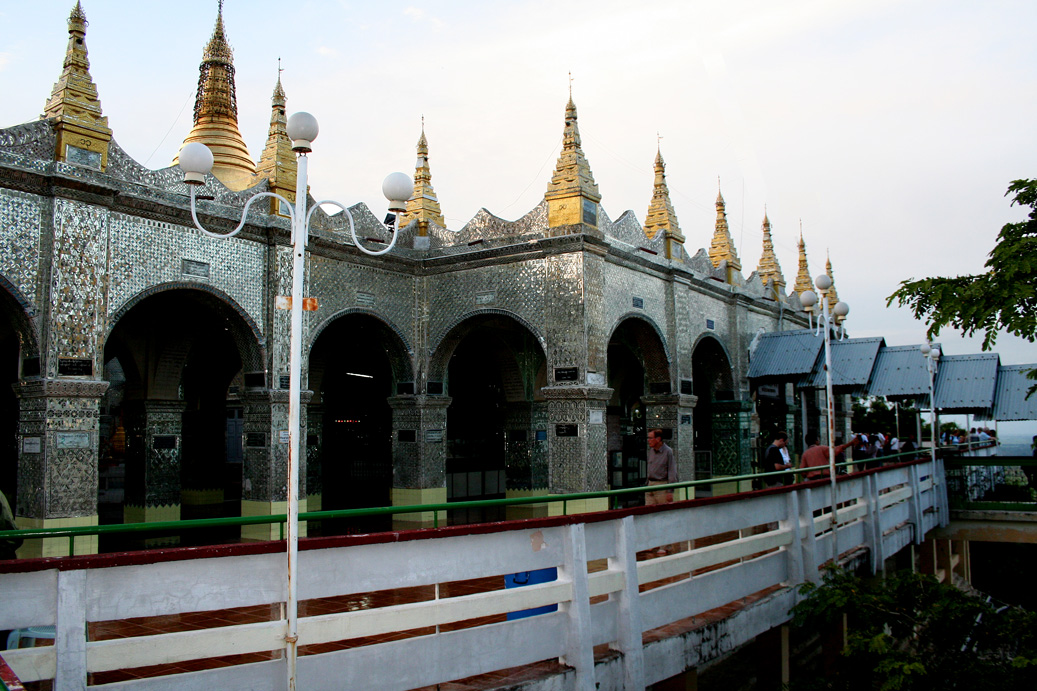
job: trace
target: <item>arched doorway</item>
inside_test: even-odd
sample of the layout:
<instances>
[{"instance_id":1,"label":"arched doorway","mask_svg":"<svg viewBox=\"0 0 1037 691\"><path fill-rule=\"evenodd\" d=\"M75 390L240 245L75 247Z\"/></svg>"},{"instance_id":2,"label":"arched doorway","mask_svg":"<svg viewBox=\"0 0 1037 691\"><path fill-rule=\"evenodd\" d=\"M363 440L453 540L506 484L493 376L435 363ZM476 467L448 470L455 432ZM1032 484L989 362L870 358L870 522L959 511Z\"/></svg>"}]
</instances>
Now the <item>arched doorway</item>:
<instances>
[{"instance_id":1,"label":"arched doorway","mask_svg":"<svg viewBox=\"0 0 1037 691\"><path fill-rule=\"evenodd\" d=\"M658 412L646 405L646 396L652 394L671 394L668 362L661 338L650 323L638 317L628 317L619 323L609 340L607 354L607 382L613 393L606 410L609 474L609 489L643 486L646 482L647 430L659 426L668 444L673 445L673 425L669 422L660 422L655 416ZM643 495L631 495L620 500L623 505L635 505L643 503Z\"/></svg>"},{"instance_id":2,"label":"arched doorway","mask_svg":"<svg viewBox=\"0 0 1037 691\"><path fill-rule=\"evenodd\" d=\"M511 316L497 313L486 313L470 317L454 327L439 346L429 377L445 377L447 394L451 399L447 414L447 443L446 466L447 500L452 502L504 498L508 492L546 490L546 405L539 393L546 380L546 358L538 340L527 326ZM500 520L507 517L502 507L449 511L448 521L455 524Z\"/></svg>"},{"instance_id":3,"label":"arched doorway","mask_svg":"<svg viewBox=\"0 0 1037 691\"><path fill-rule=\"evenodd\" d=\"M729 358L720 341L712 336L702 336L694 347L692 355L693 392L698 398L693 412L694 442L696 453L696 468L703 472L708 467L712 476L737 475L749 471L748 464L750 458L748 417L751 404L737 400Z\"/></svg>"},{"instance_id":4,"label":"arched doorway","mask_svg":"<svg viewBox=\"0 0 1037 691\"><path fill-rule=\"evenodd\" d=\"M309 388L315 393L308 406L308 491L311 510L330 510L390 506L393 474L392 438L393 418L387 399L398 391L398 386L412 382L410 358L400 337L380 319L366 313L351 313L339 317L322 329L314 342L309 359ZM310 534L328 535L386 530L391 527L391 516L381 516L322 521L320 526L312 525Z\"/></svg>"},{"instance_id":5,"label":"arched doorway","mask_svg":"<svg viewBox=\"0 0 1037 691\"><path fill-rule=\"evenodd\" d=\"M137 522L239 516L242 496L242 400L244 373L263 370L263 360L256 328L226 297L207 290L172 287L139 297L118 313L104 349L104 371L110 385L101 404L99 519L101 523ZM234 526L186 532L178 538L182 544L207 544L238 541L240 528ZM102 552L125 546L102 536ZM153 545L178 540L174 538L152 539L146 544ZM124 490L119 492L120 478L124 478ZM252 383L263 388L265 381Z\"/></svg>"},{"instance_id":6,"label":"arched doorway","mask_svg":"<svg viewBox=\"0 0 1037 691\"><path fill-rule=\"evenodd\" d=\"M19 359L24 355L26 359L25 376L39 375L39 362L36 341L29 319L22 305L4 279L0 276L0 489L11 505L12 511L16 511L19 461L18 434L19 407L17 397L12 386L19 380Z\"/></svg>"}]
</instances>

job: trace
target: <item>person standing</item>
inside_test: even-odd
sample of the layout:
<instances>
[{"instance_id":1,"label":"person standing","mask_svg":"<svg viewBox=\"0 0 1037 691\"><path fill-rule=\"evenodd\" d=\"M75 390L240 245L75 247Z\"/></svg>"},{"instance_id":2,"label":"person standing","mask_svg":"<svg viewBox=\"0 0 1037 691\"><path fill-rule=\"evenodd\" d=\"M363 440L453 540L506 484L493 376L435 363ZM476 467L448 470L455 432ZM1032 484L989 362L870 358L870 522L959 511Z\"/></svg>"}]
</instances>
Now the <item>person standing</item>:
<instances>
[{"instance_id":1,"label":"person standing","mask_svg":"<svg viewBox=\"0 0 1037 691\"><path fill-rule=\"evenodd\" d=\"M647 462L648 486L668 484L677 482L676 464L672 449L662 440L662 429L653 429L648 432L647 439L649 448ZM672 490L656 490L645 492L645 505L654 505L672 502Z\"/></svg>"},{"instance_id":2,"label":"person standing","mask_svg":"<svg viewBox=\"0 0 1037 691\"><path fill-rule=\"evenodd\" d=\"M784 432L778 431L773 434L772 442L765 452L764 472L768 473L789 470L791 466L791 461L787 447L788 435ZM779 486L785 483L785 477L765 477L765 483L768 487Z\"/></svg>"},{"instance_id":3,"label":"person standing","mask_svg":"<svg viewBox=\"0 0 1037 691\"><path fill-rule=\"evenodd\" d=\"M805 480L830 477L830 469L829 446L820 445L817 433L811 433L808 438L808 447L803 453L800 464L800 468L817 468L805 473ZM839 455L854 444L856 439L850 441L834 448L835 455Z\"/></svg>"}]
</instances>

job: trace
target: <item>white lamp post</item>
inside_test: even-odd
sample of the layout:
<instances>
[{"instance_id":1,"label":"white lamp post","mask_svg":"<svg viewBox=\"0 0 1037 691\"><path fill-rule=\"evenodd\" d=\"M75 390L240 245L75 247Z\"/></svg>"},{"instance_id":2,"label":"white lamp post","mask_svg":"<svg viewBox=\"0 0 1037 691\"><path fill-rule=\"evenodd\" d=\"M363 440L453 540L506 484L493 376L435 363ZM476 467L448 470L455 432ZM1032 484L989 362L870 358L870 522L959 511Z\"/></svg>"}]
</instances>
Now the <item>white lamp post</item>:
<instances>
[{"instance_id":1,"label":"white lamp post","mask_svg":"<svg viewBox=\"0 0 1037 691\"><path fill-rule=\"evenodd\" d=\"M825 358L827 423L830 479L832 498L831 512L833 529L833 546L835 541L836 513L836 482L834 441L835 429L834 415L835 411L831 367L832 369L831 348L831 329L836 325L836 320L840 321L848 315L849 307L847 303L840 301L833 307L830 315L826 292L831 288L832 280L827 274L821 274L815 278L815 286L820 290L822 310L817 321L817 329L822 329L824 334ZM818 294L807 289L800 297L802 305L809 308L818 303Z\"/></svg>"},{"instance_id":2,"label":"white lamp post","mask_svg":"<svg viewBox=\"0 0 1037 691\"><path fill-rule=\"evenodd\" d=\"M374 252L363 246L357 237L353 219L347 207L334 200L323 200L307 209L307 156L319 131L316 119L309 113L297 112L287 120L287 133L298 156L297 188L295 205L280 195L268 192L257 193L246 202L239 225L227 234L212 233L201 226L196 214L196 191L213 167L213 155L205 145L198 142L187 143L180 151L179 162L190 190L192 218L196 227L206 235L218 238L228 238L238 234L245 225L249 207L255 200L266 197L277 198L288 209L291 220L291 238L293 246L293 278L290 311L291 330L290 334L289 449L287 527L287 568L288 574L286 652L289 691L295 691L298 632L297 571L301 385L302 293L309 223L315 210L323 204L330 204L341 209L345 214L354 244L363 253L374 256L385 254L394 247L397 236L390 222L391 239L385 248ZM389 210L395 214L405 210L405 203L413 193L413 181L402 173L391 173L382 184L383 192L390 201Z\"/></svg>"},{"instance_id":3,"label":"white lamp post","mask_svg":"<svg viewBox=\"0 0 1037 691\"><path fill-rule=\"evenodd\" d=\"M927 366L929 386L930 417L931 429L931 458L935 472L937 436L934 389L934 381L941 353L940 349L927 342L920 346L920 352L925 357Z\"/></svg>"}]
</instances>

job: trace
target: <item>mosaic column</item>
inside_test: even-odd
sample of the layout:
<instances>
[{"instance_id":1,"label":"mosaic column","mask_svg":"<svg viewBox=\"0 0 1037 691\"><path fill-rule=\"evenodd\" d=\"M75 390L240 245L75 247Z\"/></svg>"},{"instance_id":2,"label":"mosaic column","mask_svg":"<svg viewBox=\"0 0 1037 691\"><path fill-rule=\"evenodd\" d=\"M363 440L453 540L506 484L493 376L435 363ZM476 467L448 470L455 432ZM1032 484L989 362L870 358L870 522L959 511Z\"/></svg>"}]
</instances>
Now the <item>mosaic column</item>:
<instances>
[{"instance_id":1,"label":"mosaic column","mask_svg":"<svg viewBox=\"0 0 1037 691\"><path fill-rule=\"evenodd\" d=\"M593 386L553 386L541 388L541 392L547 400L548 418L547 438L549 450L549 486L551 494L559 494L608 490L607 461L607 432L605 409L613 392L612 388ZM608 498L600 498L568 502L564 509L568 513L582 513L608 509ZM548 506L550 515L562 514L563 510L562 502L553 502Z\"/></svg>"},{"instance_id":2,"label":"mosaic column","mask_svg":"<svg viewBox=\"0 0 1037 691\"><path fill-rule=\"evenodd\" d=\"M182 421L186 404L181 401L168 401L151 400L125 402L126 442L126 490L124 506L124 523L178 521L181 517L181 475ZM148 545L177 543L180 538L172 536L161 538L159 542L148 541Z\"/></svg>"},{"instance_id":3,"label":"mosaic column","mask_svg":"<svg viewBox=\"0 0 1037 691\"><path fill-rule=\"evenodd\" d=\"M447 444L446 433L447 411L452 397L422 395L393 396L386 399L393 411L393 483L391 494L393 506L447 503L446 474L446 462ZM429 511L393 515L393 528L415 528L433 526L436 517ZM446 511L440 511L438 518L439 525L446 525Z\"/></svg>"},{"instance_id":4,"label":"mosaic column","mask_svg":"<svg viewBox=\"0 0 1037 691\"><path fill-rule=\"evenodd\" d=\"M677 465L677 475L680 482L695 480L693 425L693 409L698 400L698 396L683 394L661 394L659 395L646 395L641 399L645 407L645 424L647 429L659 428L664 431L664 438L673 451ZM683 498L683 493L678 493L679 497ZM691 491L689 499L695 494Z\"/></svg>"},{"instance_id":5,"label":"mosaic column","mask_svg":"<svg viewBox=\"0 0 1037 691\"><path fill-rule=\"evenodd\" d=\"M289 425L289 391L285 389L248 389L241 397L244 404L244 441L241 516L267 516L287 513L289 449L288 437ZM303 390L301 399L300 424L300 444L299 513L308 511L306 487L307 471L307 405L313 393ZM277 523L242 526L242 541L278 540L282 538L281 526ZM299 537L305 537L307 532L305 523L299 522Z\"/></svg>"},{"instance_id":6,"label":"mosaic column","mask_svg":"<svg viewBox=\"0 0 1037 691\"><path fill-rule=\"evenodd\" d=\"M14 390L19 399L19 419L18 423L19 465L15 520L20 528L42 528L98 525L98 427L101 399L109 385L107 381L34 379L15 383ZM17 553L22 558L68 555L68 541L65 537L45 540L27 540ZM75 554L97 553L97 537L92 536L75 539Z\"/></svg>"},{"instance_id":7,"label":"mosaic column","mask_svg":"<svg viewBox=\"0 0 1037 691\"><path fill-rule=\"evenodd\" d=\"M548 448L547 435L549 414L547 402L522 402L508 404L504 423L506 438L505 457L507 478L506 497L510 498L548 495ZM548 515L548 503L507 507L507 519L518 519Z\"/></svg>"},{"instance_id":8,"label":"mosaic column","mask_svg":"<svg viewBox=\"0 0 1037 691\"><path fill-rule=\"evenodd\" d=\"M306 442L306 473L307 511L322 511L322 440L324 411L323 404L308 404L306 412L306 423L308 431Z\"/></svg>"}]
</instances>

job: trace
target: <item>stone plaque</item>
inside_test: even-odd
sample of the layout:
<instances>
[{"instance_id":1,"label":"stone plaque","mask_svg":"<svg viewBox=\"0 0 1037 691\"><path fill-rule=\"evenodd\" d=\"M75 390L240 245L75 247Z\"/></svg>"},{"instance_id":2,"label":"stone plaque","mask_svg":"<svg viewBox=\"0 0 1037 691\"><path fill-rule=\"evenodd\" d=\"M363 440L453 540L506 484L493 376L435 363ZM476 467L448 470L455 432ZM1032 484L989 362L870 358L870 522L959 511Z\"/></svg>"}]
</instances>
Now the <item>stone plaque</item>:
<instances>
[{"instance_id":1,"label":"stone plaque","mask_svg":"<svg viewBox=\"0 0 1037 691\"><path fill-rule=\"evenodd\" d=\"M692 422L692 415L681 415L680 420L680 425L690 425Z\"/></svg>"},{"instance_id":2,"label":"stone plaque","mask_svg":"<svg viewBox=\"0 0 1037 691\"><path fill-rule=\"evenodd\" d=\"M475 305L481 305L492 304L495 300L495 292L491 291L476 293L475 298Z\"/></svg>"},{"instance_id":3,"label":"stone plaque","mask_svg":"<svg viewBox=\"0 0 1037 691\"><path fill-rule=\"evenodd\" d=\"M689 395L693 394L693 384L691 380L685 379L680 379L680 393L685 395Z\"/></svg>"},{"instance_id":4,"label":"stone plaque","mask_svg":"<svg viewBox=\"0 0 1037 691\"><path fill-rule=\"evenodd\" d=\"M402 429L397 431L397 440L400 442L412 443L416 442L416 430L410 429Z\"/></svg>"},{"instance_id":5,"label":"stone plaque","mask_svg":"<svg viewBox=\"0 0 1037 691\"><path fill-rule=\"evenodd\" d=\"M706 328L709 330L715 330L715 321L711 319L707 319L706 322Z\"/></svg>"},{"instance_id":6,"label":"stone plaque","mask_svg":"<svg viewBox=\"0 0 1037 691\"><path fill-rule=\"evenodd\" d=\"M535 441L540 442L546 441L547 437L547 430L535 430Z\"/></svg>"},{"instance_id":7,"label":"stone plaque","mask_svg":"<svg viewBox=\"0 0 1037 691\"><path fill-rule=\"evenodd\" d=\"M425 441L431 443L442 443L444 438L444 431L441 429L431 429L425 431Z\"/></svg>"},{"instance_id":8,"label":"stone plaque","mask_svg":"<svg viewBox=\"0 0 1037 691\"><path fill-rule=\"evenodd\" d=\"M555 382L573 382L578 381L578 368L574 367L570 367L566 368L555 368L554 375Z\"/></svg>"},{"instance_id":9,"label":"stone plaque","mask_svg":"<svg viewBox=\"0 0 1037 691\"><path fill-rule=\"evenodd\" d=\"M290 382L291 378L290 375L281 375L279 378L279 389L290 389Z\"/></svg>"},{"instance_id":10,"label":"stone plaque","mask_svg":"<svg viewBox=\"0 0 1037 691\"><path fill-rule=\"evenodd\" d=\"M288 444L290 441L290 430L279 430L278 435L279 443L284 444Z\"/></svg>"},{"instance_id":11,"label":"stone plaque","mask_svg":"<svg viewBox=\"0 0 1037 691\"><path fill-rule=\"evenodd\" d=\"M58 374L66 376L93 376L93 362L91 359L71 358L59 358L58 365Z\"/></svg>"},{"instance_id":12,"label":"stone plaque","mask_svg":"<svg viewBox=\"0 0 1037 691\"><path fill-rule=\"evenodd\" d=\"M97 169L101 168L102 157L101 153L66 144L66 161L73 164Z\"/></svg>"},{"instance_id":13,"label":"stone plaque","mask_svg":"<svg viewBox=\"0 0 1037 691\"><path fill-rule=\"evenodd\" d=\"M578 424L556 424L556 437L574 437L578 436L579 428Z\"/></svg>"},{"instance_id":14,"label":"stone plaque","mask_svg":"<svg viewBox=\"0 0 1037 691\"><path fill-rule=\"evenodd\" d=\"M88 449L92 447L90 432L84 432L58 432L56 435L56 445L58 449Z\"/></svg>"},{"instance_id":15,"label":"stone plaque","mask_svg":"<svg viewBox=\"0 0 1037 691\"><path fill-rule=\"evenodd\" d=\"M375 307L375 296L371 293L358 291L356 294L356 303L360 306L371 307Z\"/></svg>"},{"instance_id":16,"label":"stone plaque","mask_svg":"<svg viewBox=\"0 0 1037 691\"><path fill-rule=\"evenodd\" d=\"M444 389L443 382L429 381L426 386L426 390L428 395L441 395L444 393Z\"/></svg>"},{"instance_id":17,"label":"stone plaque","mask_svg":"<svg viewBox=\"0 0 1037 691\"><path fill-rule=\"evenodd\" d=\"M632 297L632 304L633 308L640 309L644 309L644 302L643 298L639 297Z\"/></svg>"},{"instance_id":18,"label":"stone plaque","mask_svg":"<svg viewBox=\"0 0 1037 691\"><path fill-rule=\"evenodd\" d=\"M582 206L582 221L585 224L597 227L597 204L584 198Z\"/></svg>"},{"instance_id":19,"label":"stone plaque","mask_svg":"<svg viewBox=\"0 0 1037 691\"><path fill-rule=\"evenodd\" d=\"M246 434L245 446L250 447L266 447L266 435L262 432L250 432Z\"/></svg>"},{"instance_id":20,"label":"stone plaque","mask_svg":"<svg viewBox=\"0 0 1037 691\"><path fill-rule=\"evenodd\" d=\"M177 435L155 435L153 438L153 449L158 450L171 450L177 447Z\"/></svg>"},{"instance_id":21,"label":"stone plaque","mask_svg":"<svg viewBox=\"0 0 1037 691\"><path fill-rule=\"evenodd\" d=\"M182 274L187 276L206 279L210 277L210 265L204 262L187 259L182 259Z\"/></svg>"},{"instance_id":22,"label":"stone plaque","mask_svg":"<svg viewBox=\"0 0 1037 691\"><path fill-rule=\"evenodd\" d=\"M38 454L42 452L42 437L24 437L22 441L22 452L29 454Z\"/></svg>"},{"instance_id":23,"label":"stone plaque","mask_svg":"<svg viewBox=\"0 0 1037 691\"><path fill-rule=\"evenodd\" d=\"M40 361L40 357L25 357L22 362L22 377L30 377L39 376L41 372Z\"/></svg>"},{"instance_id":24,"label":"stone plaque","mask_svg":"<svg viewBox=\"0 0 1037 691\"><path fill-rule=\"evenodd\" d=\"M589 420L590 424L604 424L604 411L600 409L589 410Z\"/></svg>"}]
</instances>

